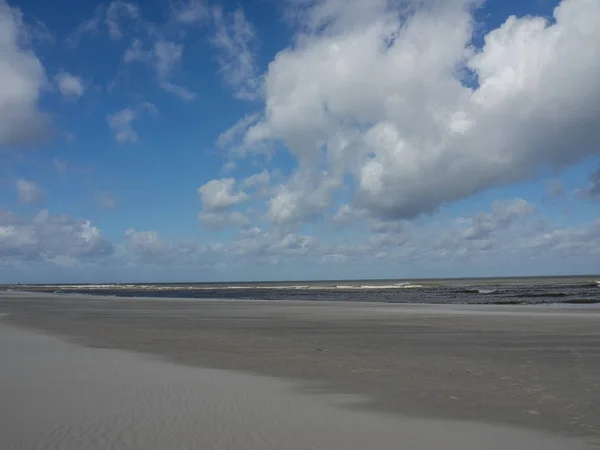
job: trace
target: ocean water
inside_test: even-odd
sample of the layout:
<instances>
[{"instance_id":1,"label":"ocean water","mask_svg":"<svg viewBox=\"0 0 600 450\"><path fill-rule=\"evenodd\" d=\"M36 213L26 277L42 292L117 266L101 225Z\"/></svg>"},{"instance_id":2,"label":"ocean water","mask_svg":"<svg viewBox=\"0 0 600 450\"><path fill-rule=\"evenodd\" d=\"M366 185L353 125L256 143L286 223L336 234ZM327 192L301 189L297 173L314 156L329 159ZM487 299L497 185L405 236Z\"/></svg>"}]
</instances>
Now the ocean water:
<instances>
[{"instance_id":1,"label":"ocean water","mask_svg":"<svg viewBox=\"0 0 600 450\"><path fill-rule=\"evenodd\" d=\"M0 287L4 290L11 290L74 294L104 295L121 297L148 297L253 300L300 300L443 304L600 304L600 275L585 276L448 279L381 280L345 280L290 282L224 283L151 283L40 285L7 285Z\"/></svg>"}]
</instances>

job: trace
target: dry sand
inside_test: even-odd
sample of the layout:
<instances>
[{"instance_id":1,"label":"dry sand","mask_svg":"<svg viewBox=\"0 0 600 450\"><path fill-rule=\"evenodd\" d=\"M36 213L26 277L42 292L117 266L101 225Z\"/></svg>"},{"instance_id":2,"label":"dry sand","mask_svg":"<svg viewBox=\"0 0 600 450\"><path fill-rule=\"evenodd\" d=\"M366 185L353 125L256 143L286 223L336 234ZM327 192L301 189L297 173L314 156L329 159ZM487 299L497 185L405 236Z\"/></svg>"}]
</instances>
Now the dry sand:
<instances>
[{"instance_id":1,"label":"dry sand","mask_svg":"<svg viewBox=\"0 0 600 450\"><path fill-rule=\"evenodd\" d=\"M264 302L212 302L0 294L0 314L7 314L0 323L0 449L271 449L518 449L571 450L596 447L600 417L597 404L600 379L600 310L589 308L484 308ZM87 346L131 350L153 355L141 355L103 348L90 348L12 327L15 324L52 333ZM261 376L191 366L244 370ZM270 376L291 378L295 381L283 381Z\"/></svg>"}]
</instances>

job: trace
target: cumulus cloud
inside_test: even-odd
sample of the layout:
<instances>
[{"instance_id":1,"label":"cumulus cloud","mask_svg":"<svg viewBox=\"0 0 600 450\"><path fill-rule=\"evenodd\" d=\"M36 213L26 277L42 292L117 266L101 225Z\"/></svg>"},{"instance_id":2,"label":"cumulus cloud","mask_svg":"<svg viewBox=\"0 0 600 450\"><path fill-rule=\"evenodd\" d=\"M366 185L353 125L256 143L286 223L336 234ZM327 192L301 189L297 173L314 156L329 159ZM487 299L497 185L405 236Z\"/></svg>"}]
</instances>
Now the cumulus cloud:
<instances>
[{"instance_id":1,"label":"cumulus cloud","mask_svg":"<svg viewBox=\"0 0 600 450\"><path fill-rule=\"evenodd\" d=\"M17 196L19 203L24 204L38 204L42 202L45 198L45 191L33 182L22 179L18 179L16 183Z\"/></svg>"},{"instance_id":2,"label":"cumulus cloud","mask_svg":"<svg viewBox=\"0 0 600 450\"><path fill-rule=\"evenodd\" d=\"M249 126L255 123L259 118L259 114L255 113L253 114L248 114L244 117L238 121L231 127L227 130L220 134L217 140L217 145L221 148L225 148L229 146L238 139L244 134L245 134Z\"/></svg>"},{"instance_id":3,"label":"cumulus cloud","mask_svg":"<svg viewBox=\"0 0 600 450\"><path fill-rule=\"evenodd\" d=\"M243 11L240 7L231 13L224 12L222 8L217 7L213 9L213 19L215 27L215 33L211 41L214 47L220 51L217 58L224 81L233 88L235 97L246 100L252 100L259 97L261 84L256 65L256 49L258 45L258 40L255 29L245 16Z\"/></svg>"},{"instance_id":4,"label":"cumulus cloud","mask_svg":"<svg viewBox=\"0 0 600 450\"><path fill-rule=\"evenodd\" d=\"M131 249L135 254L144 257L154 257L166 254L172 250L172 244L161 239L156 231L137 231L134 229L128 229L125 234Z\"/></svg>"},{"instance_id":5,"label":"cumulus cloud","mask_svg":"<svg viewBox=\"0 0 600 450\"><path fill-rule=\"evenodd\" d=\"M286 185L281 186L266 206L273 222L310 219L330 206L331 195L341 188L353 191L353 205L382 220L409 218L434 211L440 206L472 195L490 187L505 185L535 176L543 168L561 169L600 151L600 86L600 60L596 50L600 44L600 3L595 0L563 0L555 10L552 21L539 17L510 17L499 27L486 33L483 47L475 50L471 44L474 31L473 2L457 0L450 2L413 3L409 15L394 2L363 0L326 0L298 9L295 18L301 25L293 46L277 53L264 77L265 104L262 121L251 126L242 138L247 150L267 142L281 143L298 162L298 169ZM298 183L298 178L311 180L311 176L328 182Z\"/></svg>"},{"instance_id":6,"label":"cumulus cloud","mask_svg":"<svg viewBox=\"0 0 600 450\"><path fill-rule=\"evenodd\" d=\"M104 238L98 229L88 221L77 221L67 216L61 216L51 215L48 210L42 210L33 217L22 217L12 213L0 210L0 262L6 265L12 265L20 263L30 263L45 262L53 264L63 265L68 261L78 261L82 263L88 261L98 260L112 254L114 246Z\"/></svg>"},{"instance_id":7,"label":"cumulus cloud","mask_svg":"<svg viewBox=\"0 0 600 450\"><path fill-rule=\"evenodd\" d=\"M255 188L267 185L269 184L271 179L271 175L269 171L265 169L262 172L256 173L244 179L242 183L245 188Z\"/></svg>"},{"instance_id":8,"label":"cumulus cloud","mask_svg":"<svg viewBox=\"0 0 600 450\"><path fill-rule=\"evenodd\" d=\"M564 228L556 227L546 218L537 213L535 206L522 199L510 199L494 202L489 211L484 211L454 220L444 220L440 222L430 222L424 226L411 221L375 221L371 228L371 234L364 238L341 244L320 243L317 253L322 254L322 262L332 263L338 260L361 262L381 260L404 264L422 264L422 270L430 270L430 265L464 263L468 261L480 261L497 265L499 261L510 262L512 258L519 260L546 258L550 259L577 255L581 258L594 258L600 254L600 229L597 222L579 227ZM352 219L357 212L344 208L340 211L342 216L348 214Z\"/></svg>"},{"instance_id":9,"label":"cumulus cloud","mask_svg":"<svg viewBox=\"0 0 600 450\"><path fill-rule=\"evenodd\" d=\"M464 234L465 238L474 240L487 238L497 230L506 228L518 219L532 214L536 209L524 199L515 199L508 201L497 201L493 203L492 212L488 213L480 213L465 222L469 222L469 227Z\"/></svg>"},{"instance_id":10,"label":"cumulus cloud","mask_svg":"<svg viewBox=\"0 0 600 450\"><path fill-rule=\"evenodd\" d=\"M250 225L250 219L245 215L238 211L230 211L231 208L244 202L251 197L239 187L234 178L213 179L197 189L199 195L202 203L202 211L197 215L200 222L209 228L214 229L218 229L226 227L245 227ZM242 183L242 187L251 187L246 185Z\"/></svg>"},{"instance_id":11,"label":"cumulus cloud","mask_svg":"<svg viewBox=\"0 0 600 450\"><path fill-rule=\"evenodd\" d=\"M293 225L311 221L317 218L323 210L331 206L331 194L340 186L340 181L336 179L326 172L318 172L306 169L297 171L286 184L280 184L274 188L275 194L268 200L267 209L267 216L271 222L280 225Z\"/></svg>"},{"instance_id":12,"label":"cumulus cloud","mask_svg":"<svg viewBox=\"0 0 600 450\"><path fill-rule=\"evenodd\" d=\"M431 265L484 262L495 264L499 261L532 260L535 265L549 261L575 257L588 262L588 267L593 267L600 256L600 221L569 227L556 227L547 220L541 222L530 212L534 207L516 199L496 203L490 210L454 221L447 220L424 227L408 221L400 228L383 228L366 236L357 234L350 242L338 242L334 239L323 239L276 227L246 227L238 232L228 244L170 240L153 230L139 231L131 228L125 232L124 241L116 245L106 240L98 228L86 220L75 220L67 216L54 216L44 209L31 218L0 210L0 265L12 267L30 267L38 263L75 268L91 264L101 264L106 267L155 267L165 270L169 267L188 268L236 267L245 270L258 264L290 264L294 267L317 267L321 264L330 265L342 262L368 273L371 265L383 263L389 268L419 264L431 271ZM473 240L471 231L479 223L494 223L493 229ZM270 269L264 269L262 276L270 274Z\"/></svg>"},{"instance_id":13,"label":"cumulus cloud","mask_svg":"<svg viewBox=\"0 0 600 450\"><path fill-rule=\"evenodd\" d=\"M237 211L227 211L211 212L203 211L199 213L198 217L201 222L209 228L214 229L220 229L226 227L234 227L238 228L250 225L250 220L243 214Z\"/></svg>"},{"instance_id":14,"label":"cumulus cloud","mask_svg":"<svg viewBox=\"0 0 600 450\"><path fill-rule=\"evenodd\" d=\"M159 233L155 231L137 231L134 229L128 229L125 234L126 241L124 258L130 262L141 265L154 265L159 267L166 264L173 265L180 267L192 265L198 267L206 263L208 255L214 250L212 247L194 242L172 242L161 237Z\"/></svg>"},{"instance_id":15,"label":"cumulus cloud","mask_svg":"<svg viewBox=\"0 0 600 450\"><path fill-rule=\"evenodd\" d=\"M312 237L293 232L280 232L276 230L271 231L262 229L259 226L240 231L236 238L230 245L229 252L235 255L251 258L253 260L260 260L272 263L278 263L282 258L295 257L304 257L308 255L313 248L317 246L316 240Z\"/></svg>"},{"instance_id":16,"label":"cumulus cloud","mask_svg":"<svg viewBox=\"0 0 600 450\"><path fill-rule=\"evenodd\" d=\"M140 112L147 111L155 118L158 114L158 110L152 103L144 102L139 105L135 108L127 108L107 116L107 121L112 131L113 131L115 140L120 143L132 142L134 143L138 141L138 136L133 127L133 123L139 116Z\"/></svg>"},{"instance_id":17,"label":"cumulus cloud","mask_svg":"<svg viewBox=\"0 0 600 450\"><path fill-rule=\"evenodd\" d=\"M27 41L27 29L23 22L20 10L9 7L5 0L0 0L0 52L1 56L0 71L0 149L32 143L45 138L48 134L48 121L46 115L40 112L38 105L40 94L46 83L45 71L43 65L34 53L22 44Z\"/></svg>"},{"instance_id":18,"label":"cumulus cloud","mask_svg":"<svg viewBox=\"0 0 600 450\"><path fill-rule=\"evenodd\" d=\"M236 169L237 165L238 164L232 161L229 161L222 166L221 171L223 174L227 174L231 172Z\"/></svg>"},{"instance_id":19,"label":"cumulus cloud","mask_svg":"<svg viewBox=\"0 0 600 450\"><path fill-rule=\"evenodd\" d=\"M567 257L573 257L581 258L582 256L591 255L596 257L600 257L600 220L597 220L590 225L574 226L563 228L552 228L541 233L526 241L522 240L518 243L522 245L521 250L527 253L531 256L546 255L556 258Z\"/></svg>"},{"instance_id":20,"label":"cumulus cloud","mask_svg":"<svg viewBox=\"0 0 600 450\"><path fill-rule=\"evenodd\" d=\"M123 143L128 141L133 142L137 142L138 138L137 134L132 127L132 122L138 117L132 108L126 108L107 117L110 128L113 130L115 139L120 143Z\"/></svg>"},{"instance_id":21,"label":"cumulus cloud","mask_svg":"<svg viewBox=\"0 0 600 450\"><path fill-rule=\"evenodd\" d=\"M55 77L55 82L59 91L64 97L74 99L81 97L85 91L85 86L83 80L79 77L71 74L67 72L61 71Z\"/></svg>"},{"instance_id":22,"label":"cumulus cloud","mask_svg":"<svg viewBox=\"0 0 600 450\"><path fill-rule=\"evenodd\" d=\"M352 206L347 204L342 204L332 218L332 222L336 225L343 225L351 223L361 219L365 217L365 211L363 210L357 209Z\"/></svg>"},{"instance_id":23,"label":"cumulus cloud","mask_svg":"<svg viewBox=\"0 0 600 450\"><path fill-rule=\"evenodd\" d=\"M223 211L248 199L248 195L241 190L236 190L236 182L234 178L223 178L210 181L198 188L197 191L201 198L203 207L206 212L218 212Z\"/></svg>"}]
</instances>

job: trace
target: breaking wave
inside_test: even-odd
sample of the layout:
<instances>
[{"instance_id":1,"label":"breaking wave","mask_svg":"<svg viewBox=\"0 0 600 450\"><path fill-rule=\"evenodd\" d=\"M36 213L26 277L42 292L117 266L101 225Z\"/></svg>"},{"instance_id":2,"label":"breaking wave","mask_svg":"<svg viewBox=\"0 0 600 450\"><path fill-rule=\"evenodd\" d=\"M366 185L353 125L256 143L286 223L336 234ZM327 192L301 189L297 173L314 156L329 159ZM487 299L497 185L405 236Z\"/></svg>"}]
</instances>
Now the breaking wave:
<instances>
[{"instance_id":1,"label":"breaking wave","mask_svg":"<svg viewBox=\"0 0 600 450\"><path fill-rule=\"evenodd\" d=\"M492 294L498 292L498 290L496 289L492 289L472 288L465 288L467 289L463 289L459 292L467 294Z\"/></svg>"}]
</instances>

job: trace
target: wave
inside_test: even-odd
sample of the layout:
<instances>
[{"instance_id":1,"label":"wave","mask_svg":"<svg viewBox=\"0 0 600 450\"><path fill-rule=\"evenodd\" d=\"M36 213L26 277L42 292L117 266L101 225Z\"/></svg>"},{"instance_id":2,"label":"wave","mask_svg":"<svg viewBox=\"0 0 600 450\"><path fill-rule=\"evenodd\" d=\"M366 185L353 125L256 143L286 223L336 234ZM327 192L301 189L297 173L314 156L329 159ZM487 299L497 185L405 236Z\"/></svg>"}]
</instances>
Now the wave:
<instances>
[{"instance_id":1,"label":"wave","mask_svg":"<svg viewBox=\"0 0 600 450\"><path fill-rule=\"evenodd\" d=\"M600 304L600 299L568 299L570 300L565 300L560 302L560 303L565 304Z\"/></svg>"},{"instance_id":2,"label":"wave","mask_svg":"<svg viewBox=\"0 0 600 450\"><path fill-rule=\"evenodd\" d=\"M337 285L318 284L302 285L265 285L257 284L213 285L167 285L145 284L127 284L71 285L38 286L38 288L51 288L58 293L65 291L87 290L144 291L212 291L235 290L375 290L379 289L383 290L394 289L416 289L424 287L423 285L406 282L391 284Z\"/></svg>"},{"instance_id":3,"label":"wave","mask_svg":"<svg viewBox=\"0 0 600 450\"><path fill-rule=\"evenodd\" d=\"M460 293L471 294L492 294L498 292L497 289L487 289L471 288L461 289Z\"/></svg>"},{"instance_id":4,"label":"wave","mask_svg":"<svg viewBox=\"0 0 600 450\"><path fill-rule=\"evenodd\" d=\"M398 284L375 285L314 285L270 285L266 286L262 285L238 285L201 287L195 286L187 288L193 290L220 290L237 289L260 290L264 289L273 290L342 290L395 289L404 289L419 288L423 287L422 285L406 283L396 283Z\"/></svg>"},{"instance_id":5,"label":"wave","mask_svg":"<svg viewBox=\"0 0 600 450\"><path fill-rule=\"evenodd\" d=\"M409 289L422 288L422 285L406 283L395 283L397 284L385 285L363 285L355 287L355 289Z\"/></svg>"},{"instance_id":6,"label":"wave","mask_svg":"<svg viewBox=\"0 0 600 450\"><path fill-rule=\"evenodd\" d=\"M518 300L500 300L492 302L486 302L481 304L496 305L533 305L537 304L572 305L583 305L600 304L600 299L571 299L559 301L545 301L534 303L527 302L526 300Z\"/></svg>"},{"instance_id":7,"label":"wave","mask_svg":"<svg viewBox=\"0 0 600 450\"><path fill-rule=\"evenodd\" d=\"M600 288L600 281L589 281L591 282L587 282L575 285L576 287L587 288Z\"/></svg>"},{"instance_id":8,"label":"wave","mask_svg":"<svg viewBox=\"0 0 600 450\"><path fill-rule=\"evenodd\" d=\"M487 303L484 304L497 305L519 305L527 303L523 300L501 300L499 301L498 301Z\"/></svg>"},{"instance_id":9,"label":"wave","mask_svg":"<svg viewBox=\"0 0 600 450\"><path fill-rule=\"evenodd\" d=\"M519 298L545 298L550 297L554 298L567 297L571 294L569 294L561 292L538 292L534 293L531 293L515 294L510 297Z\"/></svg>"}]
</instances>

